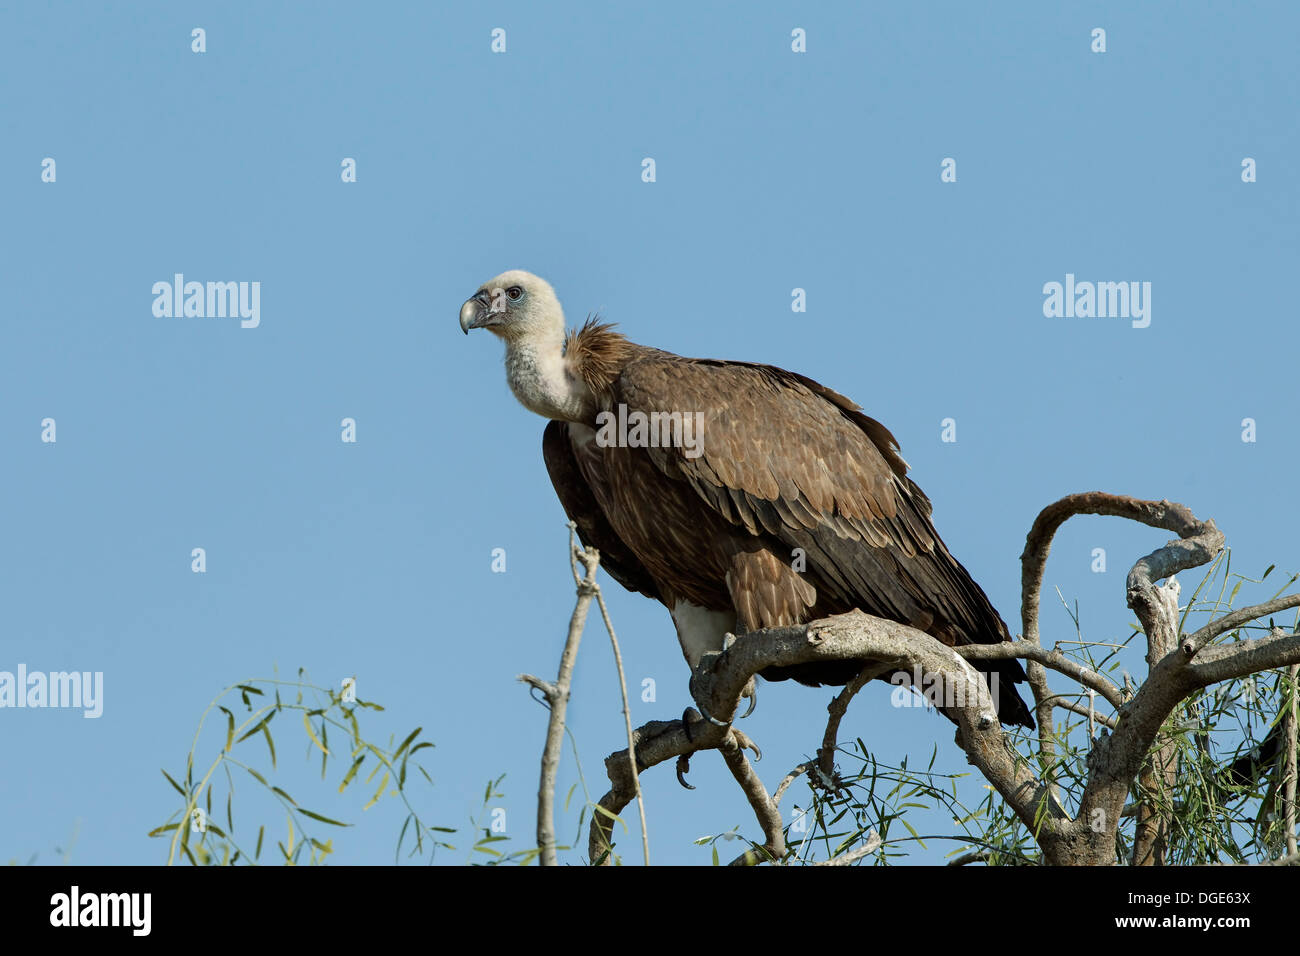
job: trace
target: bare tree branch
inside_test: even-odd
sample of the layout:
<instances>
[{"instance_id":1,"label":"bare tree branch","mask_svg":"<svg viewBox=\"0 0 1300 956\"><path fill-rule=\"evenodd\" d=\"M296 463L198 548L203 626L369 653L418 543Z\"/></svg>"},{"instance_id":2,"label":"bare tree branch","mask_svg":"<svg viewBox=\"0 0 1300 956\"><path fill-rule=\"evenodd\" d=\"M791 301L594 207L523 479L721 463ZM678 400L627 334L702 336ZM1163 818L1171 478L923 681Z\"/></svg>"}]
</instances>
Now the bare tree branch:
<instances>
[{"instance_id":1,"label":"bare tree branch","mask_svg":"<svg viewBox=\"0 0 1300 956\"><path fill-rule=\"evenodd\" d=\"M1200 651L1190 664L1178 659L1162 663L1163 676L1170 676L1168 672L1180 670L1180 679L1174 687L1188 692L1224 681L1294 664L1300 662L1300 634L1276 633L1262 638L1209 646Z\"/></svg>"},{"instance_id":2,"label":"bare tree branch","mask_svg":"<svg viewBox=\"0 0 1300 956\"><path fill-rule=\"evenodd\" d=\"M634 741L624 668L618 641L599 584L595 584L595 597L598 603L602 618L611 642L617 670L622 698L624 720L629 747L628 751L629 769L639 813L642 839L644 865L650 866L648 834L643 794L640 787L639 777L634 754ZM588 548L581 558L590 570L599 563L599 552L593 548ZM571 534L576 525L570 521Z\"/></svg>"},{"instance_id":3,"label":"bare tree branch","mask_svg":"<svg viewBox=\"0 0 1300 956\"><path fill-rule=\"evenodd\" d=\"M1189 658L1193 657L1215 637L1270 614L1293 607L1300 607L1300 594L1294 594L1279 597L1267 602L1237 610L1212 621L1183 639L1182 646L1183 653Z\"/></svg>"},{"instance_id":4,"label":"bare tree branch","mask_svg":"<svg viewBox=\"0 0 1300 956\"><path fill-rule=\"evenodd\" d=\"M781 816L776 804L769 796L733 734L727 737L718 748L731 772L744 793L764 832L765 842L760 849L760 854L765 854L766 859L781 860L787 853ZM759 859L750 860L748 853L732 865L763 861Z\"/></svg>"},{"instance_id":5,"label":"bare tree branch","mask_svg":"<svg viewBox=\"0 0 1300 956\"><path fill-rule=\"evenodd\" d=\"M1123 517L1180 534L1181 541L1173 541L1135 564L1129 574L1127 584L1129 606L1137 611L1150 640L1152 622L1145 617L1153 581L1209 561L1223 546L1223 536L1211 522L1199 522L1186 506L1166 501L1155 502L1100 492L1070 494L1042 510L1030 530L1022 557L1022 631L1025 641L1040 645L1039 620L1042 581L1054 534L1065 521L1077 514L1091 514ZM1054 756L1056 750L1050 695L1042 665L1032 660L1026 669L1035 698L1040 752L1046 759Z\"/></svg>"},{"instance_id":6,"label":"bare tree branch","mask_svg":"<svg viewBox=\"0 0 1300 956\"><path fill-rule=\"evenodd\" d=\"M1273 860L1261 865L1284 866L1289 866L1300 865L1300 852L1289 854L1276 860Z\"/></svg>"},{"instance_id":7,"label":"bare tree branch","mask_svg":"<svg viewBox=\"0 0 1300 956\"><path fill-rule=\"evenodd\" d=\"M578 579L572 525L570 529L570 552L578 595L561 659L557 680L553 685L531 675L520 675L519 679L542 692L549 706L550 714L541 767L538 800L537 834L540 866L557 866L554 830L554 791L562 749L566 714L573 671L583 630L591 601L595 593L595 578L598 556L587 565L585 578Z\"/></svg>"},{"instance_id":8,"label":"bare tree branch","mask_svg":"<svg viewBox=\"0 0 1300 956\"><path fill-rule=\"evenodd\" d=\"M968 661L984 661L1017 658L1036 662L1070 677L1086 687L1092 687L1117 709L1124 704L1124 695L1120 688L1105 677L1069 658L1056 649L1049 650L1025 641L997 644L974 644L955 647L954 651ZM1049 698L1057 696L1048 692L1040 703L1048 702Z\"/></svg>"},{"instance_id":9,"label":"bare tree branch","mask_svg":"<svg viewBox=\"0 0 1300 956\"><path fill-rule=\"evenodd\" d=\"M1053 695L1049 700L1054 706L1091 719L1111 730L1115 729L1117 722L1115 718L1102 714L1076 703L1061 695Z\"/></svg>"},{"instance_id":10,"label":"bare tree branch","mask_svg":"<svg viewBox=\"0 0 1300 956\"><path fill-rule=\"evenodd\" d=\"M855 849L836 856L831 859L812 864L816 866L849 866L861 859L875 852L882 845L882 839L873 828L869 833L865 842Z\"/></svg>"},{"instance_id":11,"label":"bare tree branch","mask_svg":"<svg viewBox=\"0 0 1300 956\"><path fill-rule=\"evenodd\" d=\"M780 801L791 784L801 775L809 771L816 765L815 762L809 761L798 765L787 774L774 792L772 797L773 803L779 805Z\"/></svg>"},{"instance_id":12,"label":"bare tree branch","mask_svg":"<svg viewBox=\"0 0 1300 956\"><path fill-rule=\"evenodd\" d=\"M839 726L854 696L868 683L877 677L894 669L898 661L875 662L863 668L855 678L836 695L828 706L829 719L823 737L822 745L818 752L817 766L826 780L834 780L834 752L837 744Z\"/></svg>"}]
</instances>

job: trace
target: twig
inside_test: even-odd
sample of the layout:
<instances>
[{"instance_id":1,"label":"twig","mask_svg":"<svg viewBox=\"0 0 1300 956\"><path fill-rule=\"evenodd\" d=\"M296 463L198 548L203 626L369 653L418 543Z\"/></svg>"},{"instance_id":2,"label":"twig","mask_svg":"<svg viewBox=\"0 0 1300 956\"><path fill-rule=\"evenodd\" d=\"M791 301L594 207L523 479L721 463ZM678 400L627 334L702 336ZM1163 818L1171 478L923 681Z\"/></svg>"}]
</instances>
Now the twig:
<instances>
[{"instance_id":1,"label":"twig","mask_svg":"<svg viewBox=\"0 0 1300 956\"><path fill-rule=\"evenodd\" d=\"M724 759L755 813L764 832L765 842L758 850L769 859L778 861L785 856L787 851L780 812L745 756L742 748L733 735L728 735L719 749ZM752 865L746 853L731 865ZM752 863L763 862L756 858Z\"/></svg>"},{"instance_id":2,"label":"twig","mask_svg":"<svg viewBox=\"0 0 1300 956\"><path fill-rule=\"evenodd\" d=\"M882 840L876 830L872 828L865 842L859 847L825 861L814 863L813 866L849 866L861 859L875 852L882 845Z\"/></svg>"},{"instance_id":3,"label":"twig","mask_svg":"<svg viewBox=\"0 0 1300 956\"><path fill-rule=\"evenodd\" d=\"M969 661L983 661L1013 659L1026 659L1057 671L1100 694L1117 709L1123 704L1123 695L1119 687L1097 672L1067 657L1054 648L1050 650L1026 641L1018 641L995 644L971 644L953 648L954 652ZM1050 692L1039 701L1040 706L1049 706L1048 699L1053 696Z\"/></svg>"},{"instance_id":4,"label":"twig","mask_svg":"<svg viewBox=\"0 0 1300 956\"><path fill-rule=\"evenodd\" d=\"M1091 694L1089 706L1085 707L1070 700L1061 695L1057 694L1048 699L1054 706L1088 718L1112 730L1118 725L1116 719L1105 714L1097 713L1093 707Z\"/></svg>"},{"instance_id":5,"label":"twig","mask_svg":"<svg viewBox=\"0 0 1300 956\"><path fill-rule=\"evenodd\" d=\"M572 558L574 528L570 526L570 548L578 594L561 658L557 680L554 685L528 674L520 675L519 679L542 692L551 708L542 760L538 800L537 834L540 866L557 866L554 828L554 790L562 750L566 714L573 670L590 603L595 593L594 580L597 562L588 563L586 578L578 578L576 558Z\"/></svg>"},{"instance_id":6,"label":"twig","mask_svg":"<svg viewBox=\"0 0 1300 956\"><path fill-rule=\"evenodd\" d=\"M648 834L643 794L640 785L636 761L634 741L625 675L618 641L599 584L595 584L595 594L605 627L610 637L619 679L628 745L628 762L639 812L643 849L644 865L650 866ZM584 554L583 560L587 563L589 570L599 563L599 552L589 547ZM572 534L573 523L570 524Z\"/></svg>"},{"instance_id":7,"label":"twig","mask_svg":"<svg viewBox=\"0 0 1300 956\"><path fill-rule=\"evenodd\" d=\"M873 662L862 669L854 679L838 694L834 697L828 707L829 718L823 737L822 747L819 749L817 766L826 779L834 780L834 752L837 742L839 726L854 696L868 683L875 678L893 669L898 661L891 662Z\"/></svg>"},{"instance_id":8,"label":"twig","mask_svg":"<svg viewBox=\"0 0 1300 956\"><path fill-rule=\"evenodd\" d=\"M799 776L809 771L815 766L815 762L811 761L807 761L798 765L789 772L783 779L773 794L772 799L774 804L779 805L781 799L788 788Z\"/></svg>"}]
</instances>

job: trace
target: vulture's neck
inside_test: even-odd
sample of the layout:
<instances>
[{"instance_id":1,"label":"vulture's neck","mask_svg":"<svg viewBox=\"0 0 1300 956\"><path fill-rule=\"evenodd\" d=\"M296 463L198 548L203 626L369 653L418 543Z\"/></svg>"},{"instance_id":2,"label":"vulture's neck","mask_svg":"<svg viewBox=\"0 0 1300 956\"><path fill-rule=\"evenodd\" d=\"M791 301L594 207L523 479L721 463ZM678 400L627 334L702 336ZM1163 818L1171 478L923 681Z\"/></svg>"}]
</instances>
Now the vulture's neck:
<instances>
[{"instance_id":1,"label":"vulture's neck","mask_svg":"<svg viewBox=\"0 0 1300 956\"><path fill-rule=\"evenodd\" d=\"M526 408L546 418L593 425L596 413L606 404L612 384L638 348L609 326L589 321L581 330L570 332L565 337L531 336L507 343L506 356L507 378L513 393Z\"/></svg>"}]
</instances>

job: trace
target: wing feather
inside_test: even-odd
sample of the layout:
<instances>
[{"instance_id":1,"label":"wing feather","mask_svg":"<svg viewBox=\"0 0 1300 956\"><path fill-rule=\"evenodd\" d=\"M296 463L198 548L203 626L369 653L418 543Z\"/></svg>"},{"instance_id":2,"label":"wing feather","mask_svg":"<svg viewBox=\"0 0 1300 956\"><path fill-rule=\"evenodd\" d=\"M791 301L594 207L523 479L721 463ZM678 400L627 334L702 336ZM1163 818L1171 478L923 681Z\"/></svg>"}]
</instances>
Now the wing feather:
<instances>
[{"instance_id":1,"label":"wing feather","mask_svg":"<svg viewBox=\"0 0 1300 956\"><path fill-rule=\"evenodd\" d=\"M546 466L558 497L567 515L577 526L578 534L584 545L595 547L600 551L602 568L623 587L655 599L661 599L658 587L649 573L610 525L577 461L569 424L559 421L550 421L543 434L543 453ZM600 456L594 456L588 467L601 468Z\"/></svg>"},{"instance_id":2,"label":"wing feather","mask_svg":"<svg viewBox=\"0 0 1300 956\"><path fill-rule=\"evenodd\" d=\"M908 477L893 435L848 399L808 378L771 366L688 359L661 354L629 363L613 386L614 400L626 403L630 411L702 414L701 455L691 459L679 448L647 449L663 473L681 477L718 513L750 534L768 533L790 547L802 547L823 580L844 604L911 623L934 617L936 635L949 643L992 642L1008 639L1007 629L980 589L948 551L930 523L931 502Z\"/></svg>"}]
</instances>

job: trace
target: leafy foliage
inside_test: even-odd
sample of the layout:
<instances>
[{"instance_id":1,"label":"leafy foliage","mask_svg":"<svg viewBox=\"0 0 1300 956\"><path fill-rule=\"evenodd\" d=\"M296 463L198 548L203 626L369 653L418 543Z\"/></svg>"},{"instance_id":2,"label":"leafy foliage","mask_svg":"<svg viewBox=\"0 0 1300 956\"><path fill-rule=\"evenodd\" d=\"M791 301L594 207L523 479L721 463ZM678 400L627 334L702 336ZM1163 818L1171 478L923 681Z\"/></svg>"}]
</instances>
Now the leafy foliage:
<instances>
[{"instance_id":1,"label":"leafy foliage","mask_svg":"<svg viewBox=\"0 0 1300 956\"><path fill-rule=\"evenodd\" d=\"M382 705L309 683L300 668L297 680L257 679L230 685L211 701L201 718L181 774L161 773L182 803L166 822L149 833L152 838L169 838L168 865L182 857L194 865L232 865L270 863L322 865L335 850L327 829L353 826L303 806L282 787L272 782L278 763L274 731L293 725L289 714L297 712L310 756L319 755L321 779L325 780L332 764L342 774L337 790L341 795L354 785L373 793L361 809L368 810L386 796L399 797L408 811L394 851L398 860L409 837L408 857L427 854L430 863L440 848L455 849L440 835L456 832L450 828L428 825L414 807L409 782L415 782L414 770L432 787L433 780L416 755L435 744L420 739L421 727L410 732L396 746L380 747L363 737L358 715L362 710L383 711ZM250 823L241 832L251 835L244 843L236 839L235 808L236 779L248 780L280 804L286 817L283 839L268 836L266 823L258 824L254 842ZM195 776L200 738L205 726L217 711L224 716L224 744L196 781ZM252 765L258 744L264 743L269 769L266 773ZM284 701L281 691L294 694L291 702ZM235 715L242 706L242 720Z\"/></svg>"}]
</instances>

